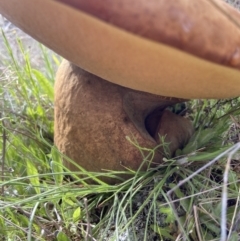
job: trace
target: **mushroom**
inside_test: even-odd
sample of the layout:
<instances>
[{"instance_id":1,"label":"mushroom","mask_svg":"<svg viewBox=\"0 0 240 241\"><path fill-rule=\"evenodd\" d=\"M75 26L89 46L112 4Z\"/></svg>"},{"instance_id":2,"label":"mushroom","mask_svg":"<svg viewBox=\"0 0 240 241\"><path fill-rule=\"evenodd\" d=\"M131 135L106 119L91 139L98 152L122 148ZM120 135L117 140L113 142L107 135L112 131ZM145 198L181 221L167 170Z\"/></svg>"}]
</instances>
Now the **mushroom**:
<instances>
[{"instance_id":1,"label":"mushroom","mask_svg":"<svg viewBox=\"0 0 240 241\"><path fill-rule=\"evenodd\" d=\"M240 92L239 80L240 76L240 31L239 27L240 13L220 0L178 0L161 0L157 1L131 0L112 1L84 0L0 0L0 13L26 32L71 62L64 61L60 67L56 77L55 96L55 140L59 149L89 170L109 169L118 170L127 167L135 169L140 166L139 153L129 147L130 143L124 139L125 135L132 135L139 144L151 148L158 142L158 134L165 135L170 143L170 155L188 140L192 132L192 128L188 121L165 110L167 106L187 99L200 98L226 98L238 96ZM160 149L154 157L153 162L161 163L162 154ZM109 155L107 149L112 143L117 149L112 148ZM113 164L109 164L113 156Z\"/></svg>"},{"instance_id":2,"label":"mushroom","mask_svg":"<svg viewBox=\"0 0 240 241\"><path fill-rule=\"evenodd\" d=\"M185 100L174 98L164 97L134 90L114 84L88 72L67 61L63 61L57 72L55 87L55 105L54 109L55 113L55 128L54 139L55 143L60 150L69 157L87 170L97 172L109 170L118 171L123 171L127 169L136 170L140 169L145 171L150 165L155 166L161 164L164 156L171 157L177 149L183 147L187 142L191 136L193 129L190 121L165 109L170 105L184 101ZM70 162L65 161L65 165L68 169L77 171L76 166ZM102 177L105 182L114 183L118 181L117 179ZM165 138L164 143L169 144L164 150L160 137ZM123 180L127 178L126 174L119 175ZM139 148L143 148L140 152ZM151 151L155 148L155 152Z\"/></svg>"}]
</instances>

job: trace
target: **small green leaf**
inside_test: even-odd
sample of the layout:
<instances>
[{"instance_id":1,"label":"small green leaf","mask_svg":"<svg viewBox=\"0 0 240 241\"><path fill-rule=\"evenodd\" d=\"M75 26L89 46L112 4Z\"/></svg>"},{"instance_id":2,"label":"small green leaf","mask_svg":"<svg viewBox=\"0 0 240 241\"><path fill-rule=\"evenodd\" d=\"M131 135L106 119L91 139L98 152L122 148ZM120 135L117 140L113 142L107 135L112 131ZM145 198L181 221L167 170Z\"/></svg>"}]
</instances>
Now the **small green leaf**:
<instances>
[{"instance_id":1,"label":"small green leaf","mask_svg":"<svg viewBox=\"0 0 240 241\"><path fill-rule=\"evenodd\" d=\"M186 212L188 212L189 208L191 207L189 199L184 199L185 195L178 187L177 189L174 190L176 191L174 191L176 195L180 200L181 205ZM170 184L171 188L175 187L175 184Z\"/></svg>"},{"instance_id":2,"label":"small green leaf","mask_svg":"<svg viewBox=\"0 0 240 241\"><path fill-rule=\"evenodd\" d=\"M171 240L175 240L175 236L174 238L170 233L174 231L169 229L171 228L167 227L162 228L156 225L151 225L151 227L154 231L154 232L158 233L161 237L163 237L167 238Z\"/></svg>"},{"instance_id":3,"label":"small green leaf","mask_svg":"<svg viewBox=\"0 0 240 241\"><path fill-rule=\"evenodd\" d=\"M43 91L49 98L52 102L54 98L54 96L53 85L51 83L41 72L35 69L32 69L32 72L36 78L40 86L40 87Z\"/></svg>"},{"instance_id":4,"label":"small green leaf","mask_svg":"<svg viewBox=\"0 0 240 241\"><path fill-rule=\"evenodd\" d=\"M43 117L45 114L45 112L42 106L40 105L38 105L36 109L36 114L41 117Z\"/></svg>"},{"instance_id":5,"label":"small green leaf","mask_svg":"<svg viewBox=\"0 0 240 241\"><path fill-rule=\"evenodd\" d=\"M63 171L62 160L59 154L59 153L55 147L54 146L51 150L51 154L52 160L50 164L51 165L52 173L55 175L53 175L56 185L61 185L63 181L64 176L62 175ZM59 174L54 174L54 173L58 173Z\"/></svg>"},{"instance_id":6,"label":"small green leaf","mask_svg":"<svg viewBox=\"0 0 240 241\"><path fill-rule=\"evenodd\" d=\"M166 223L170 223L174 221L175 220L175 216L173 211L171 207L160 207L160 213L162 214L166 214L167 216L165 220Z\"/></svg>"},{"instance_id":7,"label":"small green leaf","mask_svg":"<svg viewBox=\"0 0 240 241\"><path fill-rule=\"evenodd\" d=\"M63 171L62 165L60 165L56 162L55 161L51 161L50 165L52 170L53 175L56 185L61 185L63 181L63 174L61 174ZM59 173L57 174L54 173Z\"/></svg>"},{"instance_id":8,"label":"small green leaf","mask_svg":"<svg viewBox=\"0 0 240 241\"><path fill-rule=\"evenodd\" d=\"M76 222L80 219L81 215L81 210L79 206L74 212L73 215L73 222Z\"/></svg>"},{"instance_id":9,"label":"small green leaf","mask_svg":"<svg viewBox=\"0 0 240 241\"><path fill-rule=\"evenodd\" d=\"M62 201L63 201L65 205L65 203L71 206L75 206L77 204L75 203L70 199L65 197L63 197Z\"/></svg>"},{"instance_id":10,"label":"small green leaf","mask_svg":"<svg viewBox=\"0 0 240 241\"><path fill-rule=\"evenodd\" d=\"M5 223L5 222L1 216L0 217L0 227L2 227L0 230L0 234L2 235L6 235L6 231L4 227L6 226Z\"/></svg>"},{"instance_id":11,"label":"small green leaf","mask_svg":"<svg viewBox=\"0 0 240 241\"><path fill-rule=\"evenodd\" d=\"M62 165L62 159L60 154L56 147L52 147L51 152L51 156L53 161L57 163Z\"/></svg>"},{"instance_id":12,"label":"small green leaf","mask_svg":"<svg viewBox=\"0 0 240 241\"><path fill-rule=\"evenodd\" d=\"M57 241L70 241L70 240L66 234L62 232L59 232L57 235Z\"/></svg>"},{"instance_id":13,"label":"small green leaf","mask_svg":"<svg viewBox=\"0 0 240 241\"><path fill-rule=\"evenodd\" d=\"M26 161L27 165L27 173L29 177L30 182L34 188L37 194L40 194L40 183L38 175L38 171L36 167L32 161L28 160ZM34 177L31 177L32 176Z\"/></svg>"}]
</instances>

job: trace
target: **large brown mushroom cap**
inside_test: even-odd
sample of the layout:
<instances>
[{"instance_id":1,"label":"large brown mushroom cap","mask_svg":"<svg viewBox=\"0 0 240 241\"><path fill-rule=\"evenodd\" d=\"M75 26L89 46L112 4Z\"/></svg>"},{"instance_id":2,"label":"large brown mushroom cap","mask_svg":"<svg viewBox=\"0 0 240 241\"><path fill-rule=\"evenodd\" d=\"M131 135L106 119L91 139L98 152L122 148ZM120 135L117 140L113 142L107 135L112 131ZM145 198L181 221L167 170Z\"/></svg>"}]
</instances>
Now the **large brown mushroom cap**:
<instances>
[{"instance_id":1,"label":"large brown mushroom cap","mask_svg":"<svg viewBox=\"0 0 240 241\"><path fill-rule=\"evenodd\" d=\"M199 57L219 64L240 69L240 31L236 31L236 23L240 23L240 14L234 9L222 1L215 0L213 5L212 1L201 0L195 1L191 0L187 1L163 0L159 1L151 0L147 1L143 0L125 0L117 1L107 0L103 1L93 0L55 0L73 7L102 20L112 25L145 38L168 45Z\"/></svg>"},{"instance_id":2,"label":"large brown mushroom cap","mask_svg":"<svg viewBox=\"0 0 240 241\"><path fill-rule=\"evenodd\" d=\"M223 12L229 13L234 20L239 22L239 13L219 0L214 2L219 8L205 0L153 1L103 1L79 1L78 9L50 0L0 0L0 12L14 23L31 35L80 67L102 78L126 87L159 95L183 98L222 98L238 96L240 92L239 78L240 40L240 31L238 25ZM65 1L65 3L74 5L74 1ZM133 25L132 21L138 16Z\"/></svg>"}]
</instances>

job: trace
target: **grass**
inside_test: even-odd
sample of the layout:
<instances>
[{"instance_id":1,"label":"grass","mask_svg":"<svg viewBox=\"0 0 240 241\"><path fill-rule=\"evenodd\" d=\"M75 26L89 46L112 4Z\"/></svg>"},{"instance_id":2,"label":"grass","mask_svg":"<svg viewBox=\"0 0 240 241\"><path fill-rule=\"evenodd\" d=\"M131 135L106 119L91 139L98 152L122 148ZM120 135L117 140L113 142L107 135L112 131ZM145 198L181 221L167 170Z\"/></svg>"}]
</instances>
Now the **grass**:
<instances>
[{"instance_id":1,"label":"grass","mask_svg":"<svg viewBox=\"0 0 240 241\"><path fill-rule=\"evenodd\" d=\"M239 98L228 100L196 100L186 103L184 111L194 123L195 133L188 145L182 150L178 150L175 159L165 159L164 164L147 172L134 171L134 176L118 185L109 185L99 180L99 173L90 173L79 167L79 173L72 173L62 167L62 156L55 147L53 143L53 95L54 73L60 61L59 57L49 53L45 48L41 46L45 66L42 72L33 68L28 54L19 40L19 47L24 60L24 65L20 64L13 54L12 48L3 32L3 37L10 58L3 62L4 69L0 77L1 84L0 89L0 137L1 149L0 170L1 174L0 187L1 192L0 207L0 239L12 241L23 240L55 240L59 241L72 240L185 240L238 240L240 231L238 227L240 218L239 201L239 146L233 146L239 139ZM94 178L98 184L89 186L86 182L88 178ZM216 160L209 167L201 168L212 160ZM70 174L75 178L73 182L65 176ZM84 174L85 179L81 179L76 175L80 173ZM115 176L117 172L110 172L104 175ZM234 147L234 156L231 155Z\"/></svg>"}]
</instances>

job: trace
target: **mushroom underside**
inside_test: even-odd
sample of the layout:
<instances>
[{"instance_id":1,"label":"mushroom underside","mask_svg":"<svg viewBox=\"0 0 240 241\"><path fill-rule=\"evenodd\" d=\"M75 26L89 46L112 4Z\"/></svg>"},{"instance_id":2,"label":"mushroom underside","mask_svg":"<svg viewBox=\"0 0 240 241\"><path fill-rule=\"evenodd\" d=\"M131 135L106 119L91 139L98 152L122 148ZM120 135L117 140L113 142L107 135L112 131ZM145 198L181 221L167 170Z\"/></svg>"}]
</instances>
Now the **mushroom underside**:
<instances>
[{"instance_id":1,"label":"mushroom underside","mask_svg":"<svg viewBox=\"0 0 240 241\"><path fill-rule=\"evenodd\" d=\"M184 100L164 97L133 90L111 83L85 71L67 61L63 61L58 71L55 86L55 143L58 149L88 171L101 172L109 170L120 171L128 169L137 170L142 166L142 170L147 170L148 167L161 164L163 156L167 154L163 150L159 136L164 136L166 143L170 143L168 147L170 157L177 149L182 147L189 139L192 133L193 129L190 121L182 117L176 115L165 109L169 106ZM140 151L136 146L152 149L158 146L153 157L150 151ZM71 162L65 161L66 167L73 171L79 170ZM112 183L116 182L116 180L103 178L107 182ZM122 178L128 178L123 175Z\"/></svg>"}]
</instances>

